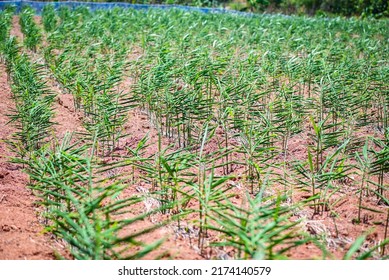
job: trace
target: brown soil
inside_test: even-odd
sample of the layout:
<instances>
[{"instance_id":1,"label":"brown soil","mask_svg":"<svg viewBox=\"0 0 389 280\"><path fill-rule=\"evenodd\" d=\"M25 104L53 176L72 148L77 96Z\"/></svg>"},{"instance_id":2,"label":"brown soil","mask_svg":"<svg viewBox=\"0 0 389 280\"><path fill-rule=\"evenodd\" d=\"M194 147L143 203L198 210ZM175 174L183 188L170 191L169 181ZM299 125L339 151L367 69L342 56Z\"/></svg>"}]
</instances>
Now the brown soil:
<instances>
[{"instance_id":1,"label":"brown soil","mask_svg":"<svg viewBox=\"0 0 389 280\"><path fill-rule=\"evenodd\" d=\"M12 20L12 28L10 32L10 36L13 36L19 39L20 42L23 41L23 33L21 32L21 28L19 22L19 18L18 16L14 16Z\"/></svg>"}]
</instances>

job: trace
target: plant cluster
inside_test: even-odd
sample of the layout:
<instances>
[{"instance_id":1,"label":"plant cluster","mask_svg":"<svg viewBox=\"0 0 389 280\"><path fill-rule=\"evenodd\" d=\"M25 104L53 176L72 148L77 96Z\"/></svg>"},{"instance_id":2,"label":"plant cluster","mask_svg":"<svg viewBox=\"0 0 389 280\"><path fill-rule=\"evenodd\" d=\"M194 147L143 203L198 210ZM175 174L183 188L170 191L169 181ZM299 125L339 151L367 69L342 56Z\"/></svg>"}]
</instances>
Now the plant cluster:
<instances>
[{"instance_id":1,"label":"plant cluster","mask_svg":"<svg viewBox=\"0 0 389 280\"><path fill-rule=\"evenodd\" d=\"M10 37L5 41L2 55L6 63L7 69L8 77L12 82L12 97L15 103L15 107L9 115L10 121L17 129L13 139L9 141L14 151L22 158L30 158L32 153L36 150L38 150L47 142L50 137L52 129L52 121L53 113L52 104L56 95L49 91L45 82L42 78L42 74L41 70L43 66L32 62L27 55L20 52L20 48L15 37Z\"/></svg>"},{"instance_id":2,"label":"plant cluster","mask_svg":"<svg viewBox=\"0 0 389 280\"><path fill-rule=\"evenodd\" d=\"M20 14L20 22L21 30L25 37L23 41L25 45L28 49L30 49L35 52L42 39L42 35L41 31L37 25L34 20L35 12L32 8L28 6L24 6L21 13Z\"/></svg>"},{"instance_id":3,"label":"plant cluster","mask_svg":"<svg viewBox=\"0 0 389 280\"><path fill-rule=\"evenodd\" d=\"M51 30L47 39L50 43L43 53L49 67L60 84L70 93L74 95L74 105L76 109L82 111L84 116L84 126L90 139L97 137L99 146L96 152L103 154L111 152L117 145L118 141L122 136L123 126L126 120L126 114L131 107L130 97L117 88L122 79L122 74L126 68L125 58L127 53L126 49L116 42L110 33L106 34L102 24L104 18L97 19L87 23L83 22L83 18L88 16L90 12L82 7L71 14L67 7L61 10L58 17L54 14L52 8L46 8L42 16L46 30Z\"/></svg>"}]
</instances>

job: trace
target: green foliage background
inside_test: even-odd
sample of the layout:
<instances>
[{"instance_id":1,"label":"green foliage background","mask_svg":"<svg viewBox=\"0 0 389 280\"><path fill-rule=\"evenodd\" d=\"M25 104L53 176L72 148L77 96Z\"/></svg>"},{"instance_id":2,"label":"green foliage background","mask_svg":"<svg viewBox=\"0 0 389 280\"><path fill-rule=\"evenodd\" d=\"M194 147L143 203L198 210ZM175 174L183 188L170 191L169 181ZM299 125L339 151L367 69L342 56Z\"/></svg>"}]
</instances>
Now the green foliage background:
<instances>
[{"instance_id":1,"label":"green foliage background","mask_svg":"<svg viewBox=\"0 0 389 280\"><path fill-rule=\"evenodd\" d=\"M387 0L92 0L91 2L127 2L135 4L170 4L185 5L207 7L221 7L244 11L259 12L267 12L291 14L303 14L325 16L335 15L350 16L360 16L364 17L368 16L381 17L389 17L389 5Z\"/></svg>"}]
</instances>

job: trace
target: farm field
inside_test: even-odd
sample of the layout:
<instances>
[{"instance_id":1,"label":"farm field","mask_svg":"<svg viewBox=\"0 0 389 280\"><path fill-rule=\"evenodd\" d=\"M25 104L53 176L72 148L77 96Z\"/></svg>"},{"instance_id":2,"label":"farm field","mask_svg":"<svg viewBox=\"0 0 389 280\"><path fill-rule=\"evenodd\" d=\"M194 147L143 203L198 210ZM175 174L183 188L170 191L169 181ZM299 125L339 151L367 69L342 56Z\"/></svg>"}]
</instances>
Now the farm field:
<instances>
[{"instance_id":1,"label":"farm field","mask_svg":"<svg viewBox=\"0 0 389 280\"><path fill-rule=\"evenodd\" d=\"M1 110L0 175L0 259L377 259L387 259L389 255L389 147L389 20L372 20L312 18L276 15L245 16L152 9L146 10L119 9L91 11L85 7L55 9L48 4L39 17L31 7L25 7L18 15L11 7L0 12L0 106Z\"/></svg>"}]
</instances>

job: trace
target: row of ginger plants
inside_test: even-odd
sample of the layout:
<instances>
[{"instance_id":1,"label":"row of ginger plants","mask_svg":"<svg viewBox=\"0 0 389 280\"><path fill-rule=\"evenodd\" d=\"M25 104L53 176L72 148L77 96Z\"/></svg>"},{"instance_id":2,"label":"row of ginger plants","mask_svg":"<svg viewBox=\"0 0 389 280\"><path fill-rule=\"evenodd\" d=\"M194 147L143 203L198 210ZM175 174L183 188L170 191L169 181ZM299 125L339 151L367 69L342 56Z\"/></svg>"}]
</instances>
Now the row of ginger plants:
<instances>
[{"instance_id":1,"label":"row of ginger plants","mask_svg":"<svg viewBox=\"0 0 389 280\"><path fill-rule=\"evenodd\" d=\"M52 119L54 115L53 104L57 96L48 88L42 65L32 61L15 37L9 36L13 9L8 9L0 13L0 24L5 27L1 43L1 57L6 65L9 80L12 86L12 96L16 107L9 116L11 124L18 130L8 142L15 155L11 160L17 164L22 164L30 179L29 186L40 199L46 230L66 242L71 256L77 259L137 259L141 258L160 245L161 239L150 245L140 241L138 237L162 225L155 225L137 230L125 235L119 234L127 227L149 216L152 212L133 215L131 209L140 205L144 199L140 196L118 198L125 188L124 178L107 179L100 175L111 168L101 163L96 156L104 146L105 136L96 128L90 133L92 141L77 141L72 133L66 134L63 139L57 139L54 134ZM40 41L26 39L39 33L29 33L28 30L40 31L33 18L34 14L30 8L25 8L20 15L21 24L29 28L23 28L25 46L35 51L39 49ZM38 42L32 46L27 42ZM65 254L57 257L62 258L69 255Z\"/></svg>"}]
</instances>

